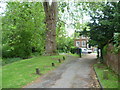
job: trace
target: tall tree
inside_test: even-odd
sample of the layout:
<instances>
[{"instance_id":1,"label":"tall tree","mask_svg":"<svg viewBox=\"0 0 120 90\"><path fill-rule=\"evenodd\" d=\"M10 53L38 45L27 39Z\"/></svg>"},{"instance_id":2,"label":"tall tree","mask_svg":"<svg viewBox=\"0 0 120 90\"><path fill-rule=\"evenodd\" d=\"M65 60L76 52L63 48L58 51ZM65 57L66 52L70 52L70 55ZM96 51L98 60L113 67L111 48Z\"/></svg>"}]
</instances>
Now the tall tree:
<instances>
[{"instance_id":1,"label":"tall tree","mask_svg":"<svg viewBox=\"0 0 120 90\"><path fill-rule=\"evenodd\" d=\"M43 22L44 18L44 10L41 2L8 2L7 4L6 11L3 16L2 19L2 35L3 35L2 39L2 43L3 47L2 52L3 57L15 57L28 58L31 54L34 50L34 52L36 51L40 53L41 55L44 50L44 32L45 26Z\"/></svg>"},{"instance_id":2,"label":"tall tree","mask_svg":"<svg viewBox=\"0 0 120 90\"><path fill-rule=\"evenodd\" d=\"M44 8L46 19L45 21L47 30L46 31L46 47L45 45L46 54L55 54L56 52L56 22L57 16L56 18L57 14L57 2L53 2L53 0L51 4L50 4L49 0L45 0L45 2L43 2Z\"/></svg>"},{"instance_id":3,"label":"tall tree","mask_svg":"<svg viewBox=\"0 0 120 90\"><path fill-rule=\"evenodd\" d=\"M91 21L93 21L87 26L90 26L90 31L87 31L86 29L81 33L85 33L83 34L87 33L89 36L91 40L90 42L93 44L99 45L98 46L98 48L101 49L101 60L103 60L103 52L102 52L105 45L109 43L110 42L114 41L114 33L118 33L120 32L120 28L119 30L118 28L120 24L119 16L120 18L119 11L119 7L120 3L118 2L108 2L106 3L96 3L96 7L97 9L90 8L91 11L89 11L91 17ZM91 3L91 5L94 5L94 3Z\"/></svg>"}]
</instances>

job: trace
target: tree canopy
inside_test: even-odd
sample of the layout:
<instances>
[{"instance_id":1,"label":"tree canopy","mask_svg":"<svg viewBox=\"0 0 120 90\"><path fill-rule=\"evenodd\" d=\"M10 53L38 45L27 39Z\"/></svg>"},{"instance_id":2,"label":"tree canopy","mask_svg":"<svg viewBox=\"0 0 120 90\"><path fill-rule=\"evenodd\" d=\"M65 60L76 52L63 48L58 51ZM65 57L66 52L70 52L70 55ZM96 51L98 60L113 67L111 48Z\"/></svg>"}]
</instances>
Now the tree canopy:
<instances>
[{"instance_id":1,"label":"tree canopy","mask_svg":"<svg viewBox=\"0 0 120 90\"><path fill-rule=\"evenodd\" d=\"M89 43L92 45L98 45L98 47L102 49L104 45L111 41L114 41L114 33L119 33L120 31L119 26L120 28L120 2L90 2L80 2L82 3L74 2L75 3L69 2L63 2L53 3L50 5L46 5L49 3L45 2L7 2L7 6L5 11L3 15L2 16L2 43L3 51L2 49L3 57L17 57L26 58L30 57L34 53L39 53L39 55L43 55L44 54L50 50L50 52L54 53L66 51L70 51L70 47L74 46L74 37L70 37L67 35L69 31L69 29L67 33L66 28L70 27L75 30L75 34L72 34L78 36L83 34L89 37L90 37L90 39ZM88 16L92 19L89 21L85 21L85 16Z\"/></svg>"},{"instance_id":2,"label":"tree canopy","mask_svg":"<svg viewBox=\"0 0 120 90\"><path fill-rule=\"evenodd\" d=\"M24 3L16 2L9 2L7 5L7 9L5 13L5 16L2 17L2 27L3 31L2 35L3 47L3 57L17 57L28 58L32 52L37 51L38 51L41 55L44 50L44 39L45 33L44 14L43 7L41 2L22 2Z\"/></svg>"}]
</instances>

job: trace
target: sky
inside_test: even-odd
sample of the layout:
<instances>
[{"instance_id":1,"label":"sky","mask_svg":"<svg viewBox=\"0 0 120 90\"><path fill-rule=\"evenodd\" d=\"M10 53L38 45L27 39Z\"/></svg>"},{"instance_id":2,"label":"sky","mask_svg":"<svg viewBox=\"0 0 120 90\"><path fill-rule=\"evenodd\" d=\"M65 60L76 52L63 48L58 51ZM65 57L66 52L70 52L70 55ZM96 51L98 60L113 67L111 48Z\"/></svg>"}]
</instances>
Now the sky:
<instances>
[{"instance_id":1,"label":"sky","mask_svg":"<svg viewBox=\"0 0 120 90\"><path fill-rule=\"evenodd\" d=\"M0 13L3 13L5 11L6 3L0 3Z\"/></svg>"}]
</instances>

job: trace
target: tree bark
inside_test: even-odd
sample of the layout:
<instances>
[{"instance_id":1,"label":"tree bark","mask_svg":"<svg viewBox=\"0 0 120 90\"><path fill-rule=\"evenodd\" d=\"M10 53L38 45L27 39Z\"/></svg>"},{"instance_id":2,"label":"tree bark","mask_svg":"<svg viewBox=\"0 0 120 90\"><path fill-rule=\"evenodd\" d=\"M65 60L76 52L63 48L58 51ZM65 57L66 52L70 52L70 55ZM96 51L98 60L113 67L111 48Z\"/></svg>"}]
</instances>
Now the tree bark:
<instances>
[{"instance_id":1,"label":"tree bark","mask_svg":"<svg viewBox=\"0 0 120 90\"><path fill-rule=\"evenodd\" d=\"M46 44L45 48L46 54L51 55L51 54L55 54L56 52L56 23L57 9L57 2L52 2L51 6L50 4L49 6L49 2L45 2L47 1L43 2L44 9L46 18L45 21L47 30L46 31Z\"/></svg>"}]
</instances>

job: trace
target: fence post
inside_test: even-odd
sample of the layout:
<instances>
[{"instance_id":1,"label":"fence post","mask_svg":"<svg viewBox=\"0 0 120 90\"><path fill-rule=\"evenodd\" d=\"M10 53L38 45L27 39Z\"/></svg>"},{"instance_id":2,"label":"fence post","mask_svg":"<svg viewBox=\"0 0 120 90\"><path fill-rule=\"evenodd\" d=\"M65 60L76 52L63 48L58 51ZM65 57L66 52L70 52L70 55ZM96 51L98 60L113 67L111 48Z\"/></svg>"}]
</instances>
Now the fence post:
<instances>
[{"instance_id":1,"label":"fence post","mask_svg":"<svg viewBox=\"0 0 120 90\"><path fill-rule=\"evenodd\" d=\"M55 66L54 62L53 64L52 62L52 66Z\"/></svg>"},{"instance_id":2,"label":"fence post","mask_svg":"<svg viewBox=\"0 0 120 90\"><path fill-rule=\"evenodd\" d=\"M36 68L36 74L40 75L40 71L39 68Z\"/></svg>"},{"instance_id":3,"label":"fence post","mask_svg":"<svg viewBox=\"0 0 120 90\"><path fill-rule=\"evenodd\" d=\"M62 60L58 59L59 63L61 63L61 61Z\"/></svg>"},{"instance_id":4,"label":"fence post","mask_svg":"<svg viewBox=\"0 0 120 90\"><path fill-rule=\"evenodd\" d=\"M65 60L65 57L63 55L63 60Z\"/></svg>"}]
</instances>

